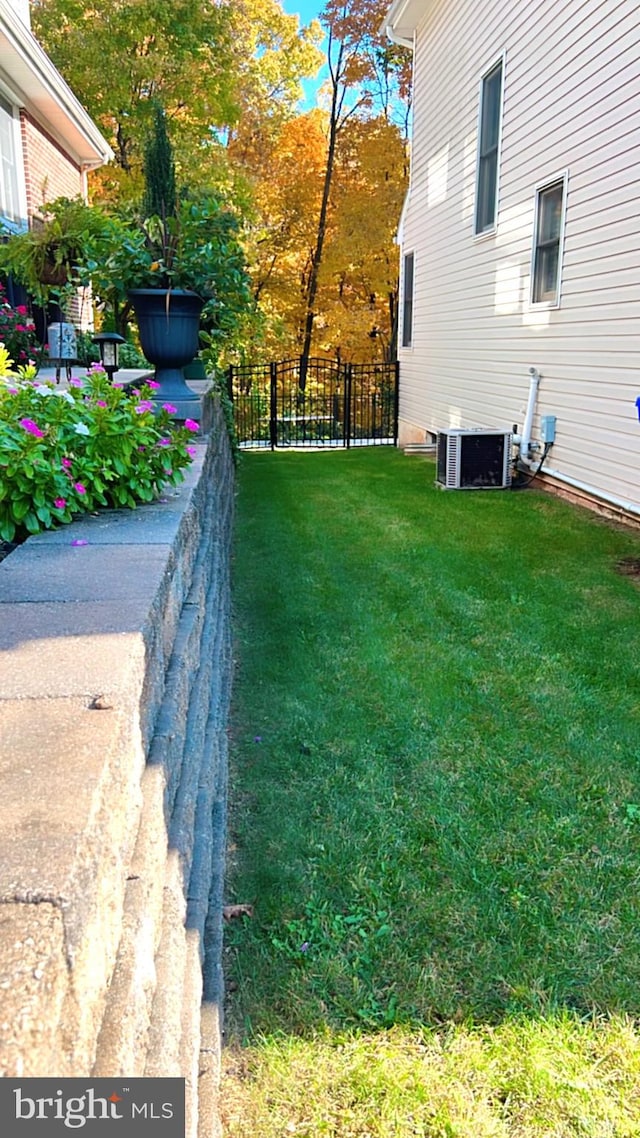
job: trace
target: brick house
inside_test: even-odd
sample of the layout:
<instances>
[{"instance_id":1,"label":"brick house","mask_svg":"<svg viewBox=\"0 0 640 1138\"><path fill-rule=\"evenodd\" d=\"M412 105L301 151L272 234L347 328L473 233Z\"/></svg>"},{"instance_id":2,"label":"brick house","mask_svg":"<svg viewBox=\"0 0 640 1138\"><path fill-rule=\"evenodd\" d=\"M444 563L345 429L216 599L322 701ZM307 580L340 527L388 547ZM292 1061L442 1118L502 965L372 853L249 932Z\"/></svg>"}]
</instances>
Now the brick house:
<instances>
[{"instance_id":1,"label":"brick house","mask_svg":"<svg viewBox=\"0 0 640 1138\"><path fill-rule=\"evenodd\" d=\"M3 229L17 232L27 228L43 203L61 197L87 197L87 172L109 162L113 154L108 144L31 32L30 25L29 0L0 0L0 224ZM79 326L88 327L92 322L90 296L85 291L72 306L72 318ZM27 302L24 290L8 281L9 300L15 304ZM47 317L34 306L34 315L40 336L44 338Z\"/></svg>"},{"instance_id":2,"label":"brick house","mask_svg":"<svg viewBox=\"0 0 640 1138\"><path fill-rule=\"evenodd\" d=\"M108 144L30 31L29 0L0 0L0 219L7 227L18 230L25 227L42 202L61 196L86 196L86 172L107 163L113 155Z\"/></svg>"}]
</instances>

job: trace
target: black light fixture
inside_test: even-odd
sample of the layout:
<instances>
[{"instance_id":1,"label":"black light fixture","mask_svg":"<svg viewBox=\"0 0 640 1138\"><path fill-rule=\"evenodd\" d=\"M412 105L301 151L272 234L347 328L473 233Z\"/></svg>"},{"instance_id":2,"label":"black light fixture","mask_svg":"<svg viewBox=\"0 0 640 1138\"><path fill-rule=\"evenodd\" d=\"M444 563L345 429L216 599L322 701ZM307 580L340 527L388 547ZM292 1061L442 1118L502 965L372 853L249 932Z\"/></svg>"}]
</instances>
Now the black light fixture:
<instances>
[{"instance_id":1,"label":"black light fixture","mask_svg":"<svg viewBox=\"0 0 640 1138\"><path fill-rule=\"evenodd\" d=\"M114 373L119 370L118 355L118 349L119 345L125 342L125 338L116 332L102 332L95 334L92 338L92 343L96 343L99 348L101 364L108 376L112 382Z\"/></svg>"}]
</instances>

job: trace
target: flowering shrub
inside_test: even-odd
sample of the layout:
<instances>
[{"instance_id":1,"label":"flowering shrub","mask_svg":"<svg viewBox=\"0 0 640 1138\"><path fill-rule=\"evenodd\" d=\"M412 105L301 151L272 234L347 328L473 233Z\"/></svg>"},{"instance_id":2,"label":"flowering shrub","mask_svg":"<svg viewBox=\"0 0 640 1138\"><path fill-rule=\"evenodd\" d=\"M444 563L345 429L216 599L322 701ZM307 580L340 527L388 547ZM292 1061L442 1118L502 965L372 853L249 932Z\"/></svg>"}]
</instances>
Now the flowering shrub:
<instances>
[{"instance_id":1,"label":"flowering shrub","mask_svg":"<svg viewBox=\"0 0 640 1138\"><path fill-rule=\"evenodd\" d=\"M37 380L34 369L23 369L19 375L12 375L6 351L0 346L0 540L7 541L70 521L75 514L100 507L135 507L138 503L153 501L165 484L178 484L196 452L190 443L199 425L190 420L183 426L173 426L171 418L176 409L167 404L155 415L153 411L151 383L130 395L111 383L102 368L95 364L84 379L71 380L68 391Z\"/></svg>"},{"instance_id":2,"label":"flowering shrub","mask_svg":"<svg viewBox=\"0 0 640 1138\"><path fill-rule=\"evenodd\" d=\"M9 303L4 287L0 283L0 340L4 345L9 357L19 365L28 365L29 361L36 365L40 364L44 351L43 345L38 341L34 323L30 318L26 306L21 305L14 309Z\"/></svg>"}]
</instances>

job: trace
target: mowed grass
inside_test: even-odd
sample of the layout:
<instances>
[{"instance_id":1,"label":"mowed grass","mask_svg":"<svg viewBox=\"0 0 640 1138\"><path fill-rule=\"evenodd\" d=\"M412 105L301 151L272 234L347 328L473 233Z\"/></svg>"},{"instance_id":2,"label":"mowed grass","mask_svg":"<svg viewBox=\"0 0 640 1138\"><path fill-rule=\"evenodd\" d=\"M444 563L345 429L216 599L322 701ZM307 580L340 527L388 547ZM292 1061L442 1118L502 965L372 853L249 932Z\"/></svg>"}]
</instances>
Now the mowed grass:
<instances>
[{"instance_id":1,"label":"mowed grass","mask_svg":"<svg viewBox=\"0 0 640 1138\"><path fill-rule=\"evenodd\" d=\"M226 955L229 997L223 1102L229 1136L445 1136L640 1135L640 746L639 593L637 582L614 571L619 558L640 555L640 537L538 492L445 493L434 488L433 463L385 448L336 453L247 455L241 462L234 572L237 670L234 695L228 900L254 905L254 916L229 922Z\"/></svg>"}]
</instances>

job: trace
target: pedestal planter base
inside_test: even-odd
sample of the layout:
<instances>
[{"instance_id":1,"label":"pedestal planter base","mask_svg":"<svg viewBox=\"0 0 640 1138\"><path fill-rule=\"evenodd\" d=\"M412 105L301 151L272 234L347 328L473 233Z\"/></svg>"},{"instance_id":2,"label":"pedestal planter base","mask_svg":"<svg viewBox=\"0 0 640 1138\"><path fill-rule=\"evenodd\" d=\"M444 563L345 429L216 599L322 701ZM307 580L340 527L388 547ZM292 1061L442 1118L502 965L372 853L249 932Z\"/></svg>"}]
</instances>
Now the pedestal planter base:
<instances>
[{"instance_id":1,"label":"pedestal planter base","mask_svg":"<svg viewBox=\"0 0 640 1138\"><path fill-rule=\"evenodd\" d=\"M136 314L142 349L147 359L155 365L155 381L161 385L155 393L155 401L160 403L167 402L195 407L199 406L199 398L185 382L182 368L193 360L199 348L198 336L200 315L203 305L203 299L195 293L176 289L135 289L127 293ZM190 411L186 410L183 418L196 417Z\"/></svg>"}]
</instances>

